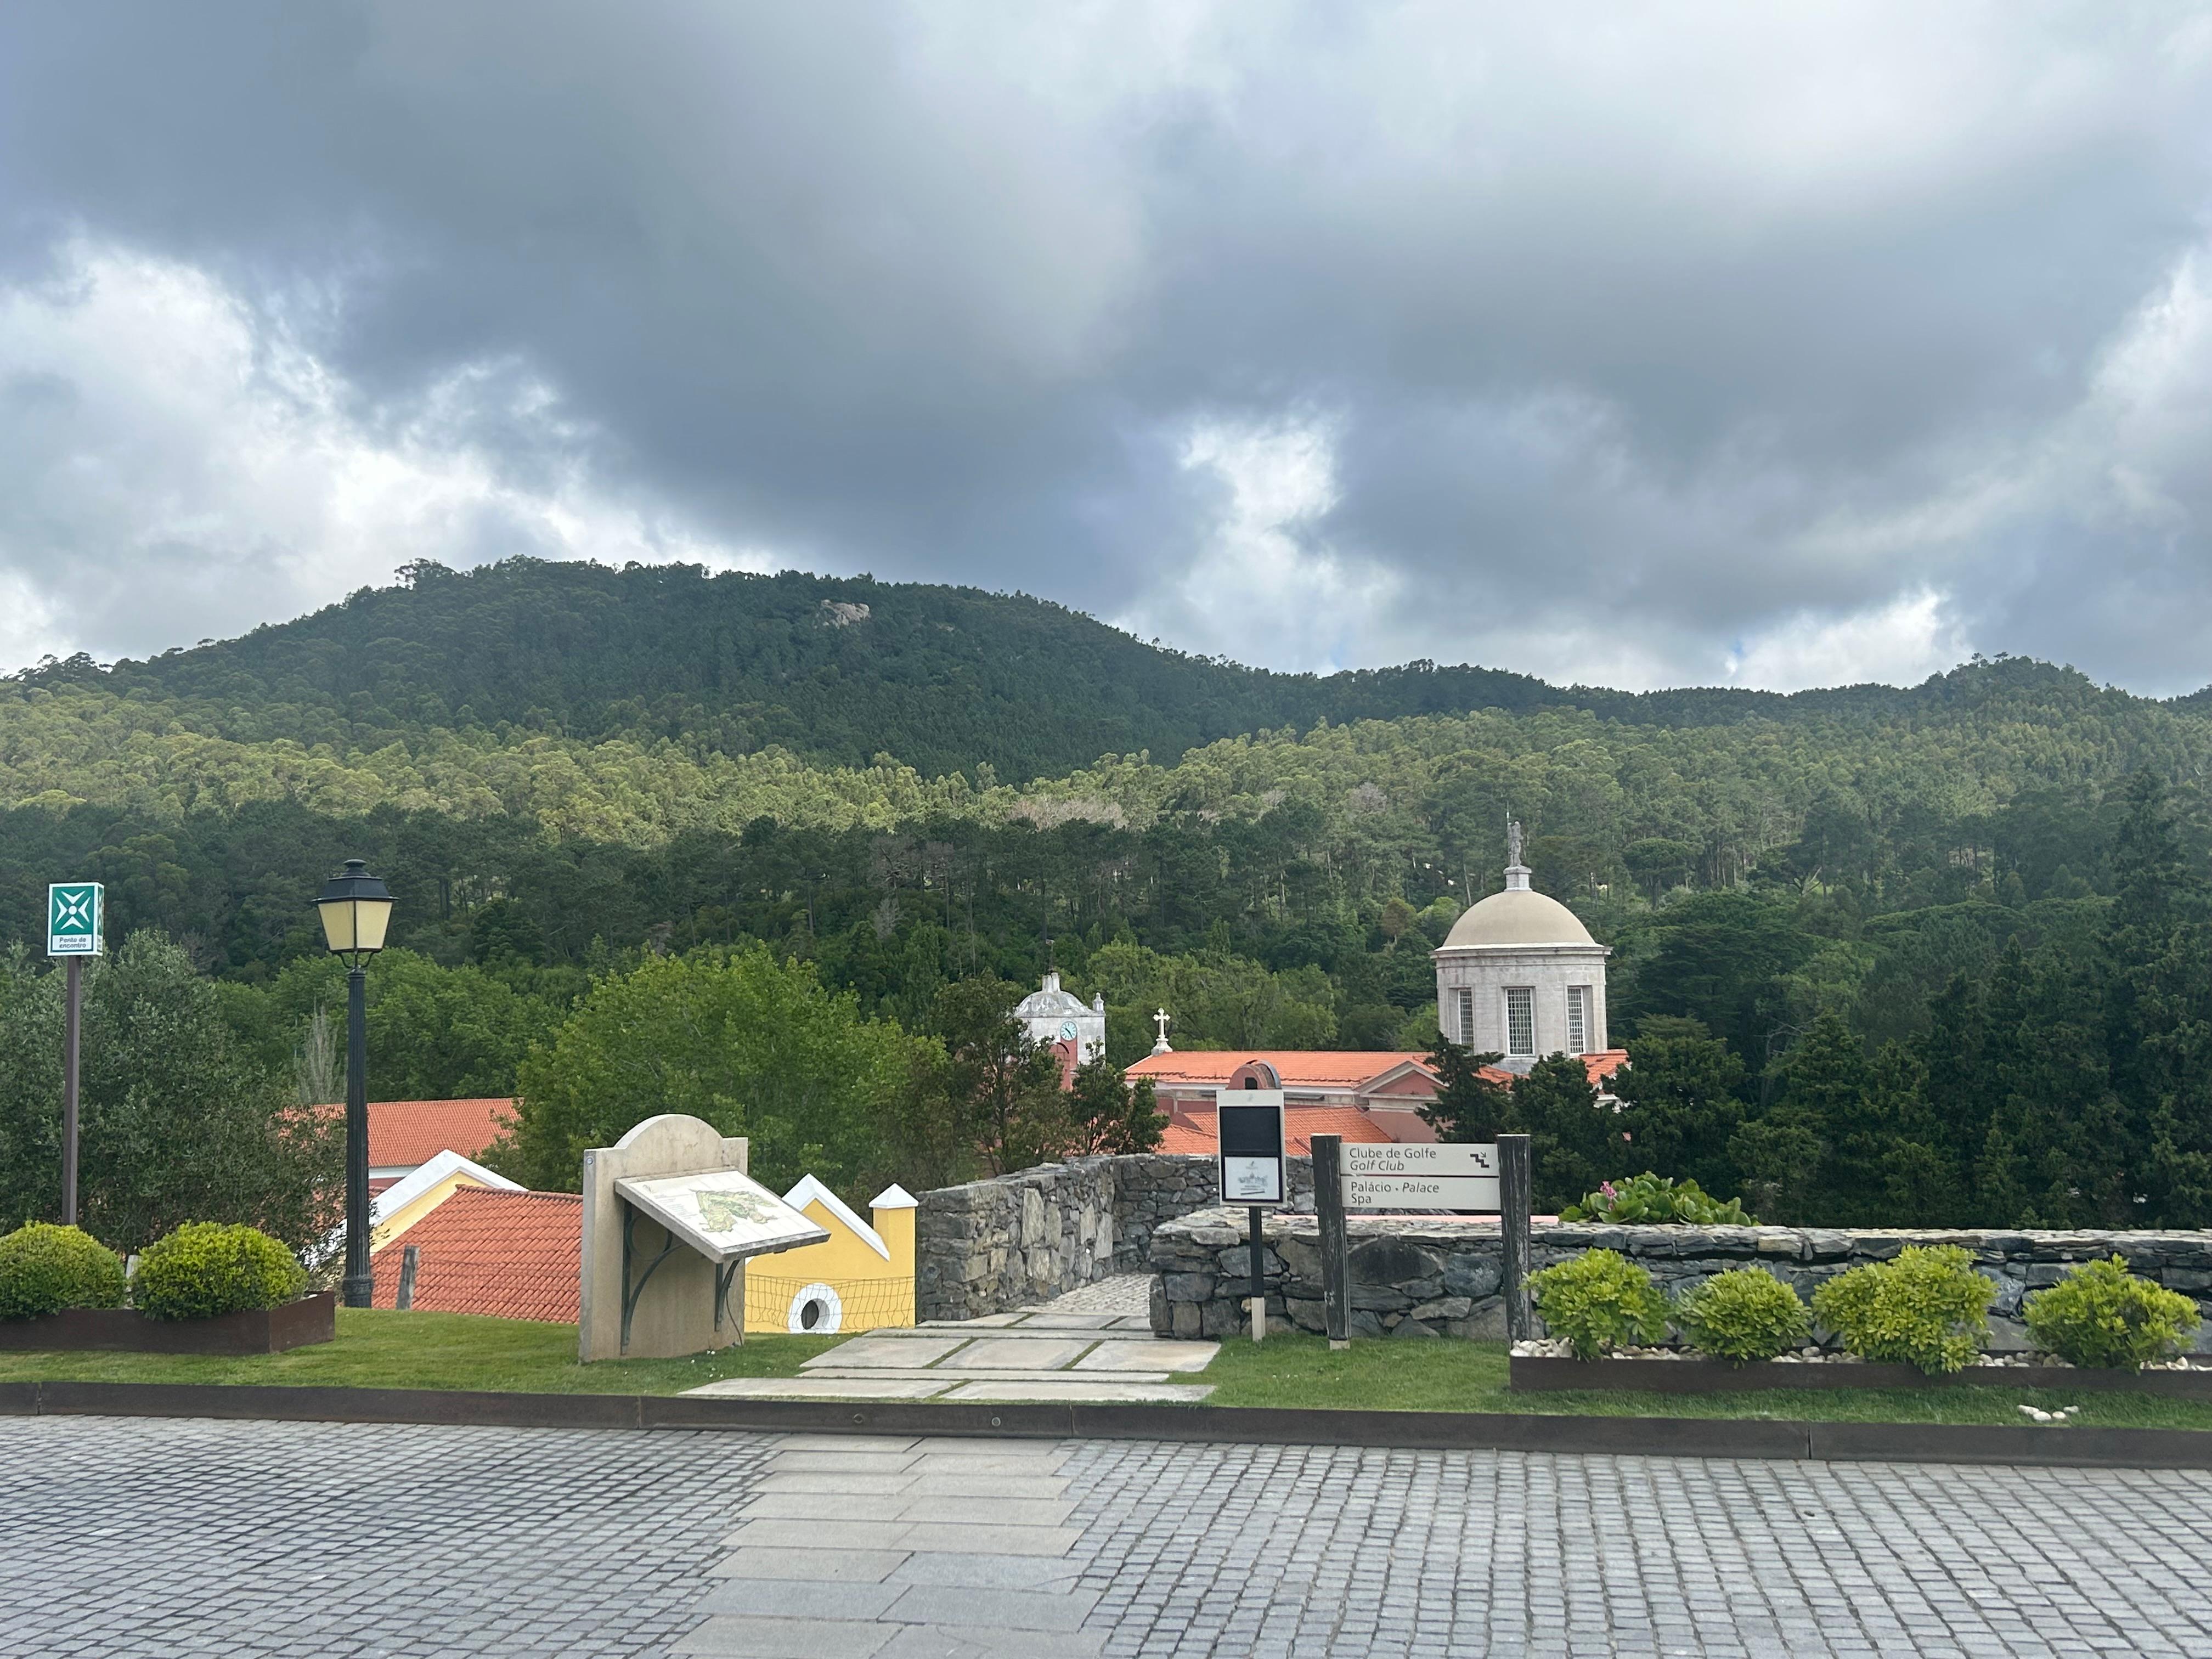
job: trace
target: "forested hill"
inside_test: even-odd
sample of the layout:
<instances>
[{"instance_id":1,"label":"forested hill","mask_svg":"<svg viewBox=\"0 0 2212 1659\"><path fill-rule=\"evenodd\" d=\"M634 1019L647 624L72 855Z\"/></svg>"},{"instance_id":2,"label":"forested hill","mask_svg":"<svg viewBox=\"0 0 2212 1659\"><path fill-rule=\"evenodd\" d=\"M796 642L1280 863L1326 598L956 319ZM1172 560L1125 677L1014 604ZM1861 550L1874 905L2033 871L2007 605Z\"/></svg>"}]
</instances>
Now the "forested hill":
<instances>
[{"instance_id":1,"label":"forested hill","mask_svg":"<svg viewBox=\"0 0 2212 1659\"><path fill-rule=\"evenodd\" d=\"M1275 673L1163 649L1048 601L965 588L788 574L710 575L694 566L605 568L519 559L461 574L427 562L408 568L403 586L367 590L304 618L103 671L82 658L17 677L25 688L80 687L165 706L175 725L237 744L287 742L362 753L430 731L485 731L504 744L536 733L579 743L673 741L691 754L750 755L775 748L826 766L865 767L884 753L929 779L956 773L1019 784L1140 750L1169 765L1193 748L1248 732L1483 710L1575 709L1643 726L1956 718L1995 698L2064 718L2122 715L2138 701L2045 664L2014 660L1975 675L1939 678L1907 691L1876 684L1793 695L1711 688L1637 694L1547 683L1498 669L1425 664L1324 676Z\"/></svg>"}]
</instances>

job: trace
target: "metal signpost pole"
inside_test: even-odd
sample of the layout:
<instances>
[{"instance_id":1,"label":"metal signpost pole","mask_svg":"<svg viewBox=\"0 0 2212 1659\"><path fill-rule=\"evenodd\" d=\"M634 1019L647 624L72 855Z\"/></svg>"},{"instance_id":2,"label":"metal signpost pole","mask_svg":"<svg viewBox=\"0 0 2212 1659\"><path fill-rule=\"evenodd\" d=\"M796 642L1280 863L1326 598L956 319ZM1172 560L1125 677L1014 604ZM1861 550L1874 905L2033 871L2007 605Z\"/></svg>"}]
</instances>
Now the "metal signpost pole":
<instances>
[{"instance_id":1,"label":"metal signpost pole","mask_svg":"<svg viewBox=\"0 0 2212 1659\"><path fill-rule=\"evenodd\" d=\"M1324 1326L1331 1350L1340 1351L1349 1348L1347 1235L1342 1175L1341 1136L1318 1133L1310 1138L1314 1169L1319 1247L1322 1274Z\"/></svg>"},{"instance_id":2,"label":"metal signpost pole","mask_svg":"<svg viewBox=\"0 0 2212 1659\"><path fill-rule=\"evenodd\" d=\"M66 959L66 1012L65 1016L62 1224L75 1227L78 1219L79 1091L82 1017L82 956L71 955Z\"/></svg>"},{"instance_id":3,"label":"metal signpost pole","mask_svg":"<svg viewBox=\"0 0 2212 1659\"><path fill-rule=\"evenodd\" d=\"M1503 1285L1509 1339L1517 1342L1531 1336L1531 1317L1525 1288L1530 1255L1531 1158L1529 1136L1523 1134L1500 1134L1498 1139L1500 1189L1500 1218L1503 1252Z\"/></svg>"},{"instance_id":4,"label":"metal signpost pole","mask_svg":"<svg viewBox=\"0 0 2212 1659\"><path fill-rule=\"evenodd\" d=\"M1248 1209L1249 1266L1250 1269L1249 1289L1253 1340L1256 1342L1265 1340L1266 1298L1263 1249L1263 1209L1255 1205Z\"/></svg>"},{"instance_id":5,"label":"metal signpost pole","mask_svg":"<svg viewBox=\"0 0 2212 1659\"><path fill-rule=\"evenodd\" d=\"M372 1306L374 1285L370 1260L368 1120L366 1094L365 970L357 960L348 974L349 1037L348 1041L346 1248L342 1298L345 1306L357 1308Z\"/></svg>"},{"instance_id":6,"label":"metal signpost pole","mask_svg":"<svg viewBox=\"0 0 2212 1659\"><path fill-rule=\"evenodd\" d=\"M62 1218L64 1225L76 1225L78 1214L82 958L100 954L104 943L103 885L97 883L58 883L49 884L47 953L50 958L62 958L65 964L65 1009L62 1170Z\"/></svg>"}]
</instances>

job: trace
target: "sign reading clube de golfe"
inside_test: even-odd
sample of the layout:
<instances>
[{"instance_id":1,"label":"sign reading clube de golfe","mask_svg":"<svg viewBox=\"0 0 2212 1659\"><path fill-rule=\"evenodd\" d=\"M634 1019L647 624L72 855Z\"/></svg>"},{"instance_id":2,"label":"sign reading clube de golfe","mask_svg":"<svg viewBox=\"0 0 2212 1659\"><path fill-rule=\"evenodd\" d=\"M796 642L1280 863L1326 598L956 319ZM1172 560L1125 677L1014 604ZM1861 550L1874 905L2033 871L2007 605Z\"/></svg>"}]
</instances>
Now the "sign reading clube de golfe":
<instances>
[{"instance_id":1,"label":"sign reading clube de golfe","mask_svg":"<svg viewBox=\"0 0 2212 1659\"><path fill-rule=\"evenodd\" d=\"M49 884L48 956L59 957L100 955L103 948L103 885L98 883L67 883Z\"/></svg>"},{"instance_id":2,"label":"sign reading clube de golfe","mask_svg":"<svg viewBox=\"0 0 2212 1659\"><path fill-rule=\"evenodd\" d=\"M1501 1205L1498 1152L1495 1145L1404 1143L1377 1145L1346 1144L1340 1149L1344 1203L1348 1209L1390 1209L1496 1212Z\"/></svg>"}]
</instances>

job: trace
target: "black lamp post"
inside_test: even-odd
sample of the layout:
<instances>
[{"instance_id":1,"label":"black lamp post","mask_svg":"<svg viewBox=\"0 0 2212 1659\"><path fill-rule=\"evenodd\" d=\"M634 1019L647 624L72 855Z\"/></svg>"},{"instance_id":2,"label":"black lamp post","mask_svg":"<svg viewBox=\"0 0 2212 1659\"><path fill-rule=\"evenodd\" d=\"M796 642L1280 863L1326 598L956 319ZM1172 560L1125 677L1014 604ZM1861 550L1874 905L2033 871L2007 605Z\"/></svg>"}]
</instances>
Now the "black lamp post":
<instances>
[{"instance_id":1,"label":"black lamp post","mask_svg":"<svg viewBox=\"0 0 2212 1659\"><path fill-rule=\"evenodd\" d=\"M341 1299L347 1307L372 1306L373 1282L370 1258L365 1012L365 961L383 947L393 902L383 881L368 872L364 860L348 860L342 872L327 882L316 901L328 950L348 959L348 1038L346 1253Z\"/></svg>"}]
</instances>

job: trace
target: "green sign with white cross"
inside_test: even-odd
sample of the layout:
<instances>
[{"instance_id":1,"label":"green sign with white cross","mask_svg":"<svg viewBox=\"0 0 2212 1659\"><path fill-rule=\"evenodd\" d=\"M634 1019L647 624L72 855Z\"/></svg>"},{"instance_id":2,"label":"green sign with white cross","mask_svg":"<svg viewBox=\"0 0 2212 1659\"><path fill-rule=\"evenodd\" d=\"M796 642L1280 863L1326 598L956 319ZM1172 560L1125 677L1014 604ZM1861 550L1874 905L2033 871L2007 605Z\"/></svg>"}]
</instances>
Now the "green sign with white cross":
<instances>
[{"instance_id":1,"label":"green sign with white cross","mask_svg":"<svg viewBox=\"0 0 2212 1659\"><path fill-rule=\"evenodd\" d=\"M102 953L103 886L97 883L51 884L49 890L49 957L95 956Z\"/></svg>"}]
</instances>

